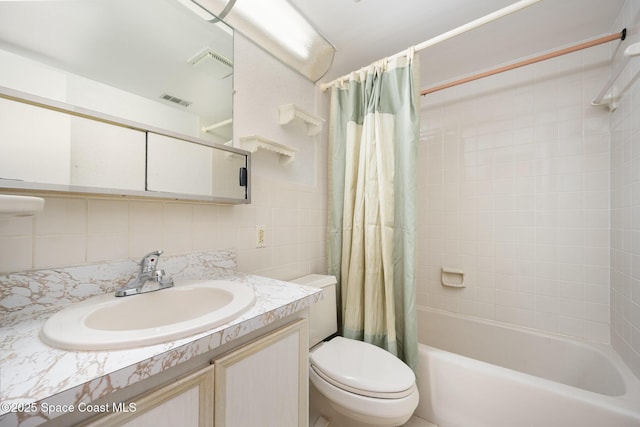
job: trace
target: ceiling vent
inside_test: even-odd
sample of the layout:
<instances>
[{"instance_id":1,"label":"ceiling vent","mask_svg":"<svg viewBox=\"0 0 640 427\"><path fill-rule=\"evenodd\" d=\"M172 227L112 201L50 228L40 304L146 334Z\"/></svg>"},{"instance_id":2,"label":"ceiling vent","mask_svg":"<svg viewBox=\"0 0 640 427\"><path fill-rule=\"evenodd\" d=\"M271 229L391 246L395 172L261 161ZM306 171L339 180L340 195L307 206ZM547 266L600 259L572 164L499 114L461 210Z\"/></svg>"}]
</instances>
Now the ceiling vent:
<instances>
[{"instance_id":1,"label":"ceiling vent","mask_svg":"<svg viewBox=\"0 0 640 427\"><path fill-rule=\"evenodd\" d=\"M186 107L189 107L192 103L188 101L182 99L165 93L164 93L159 97L162 99L169 102Z\"/></svg>"},{"instance_id":2,"label":"ceiling vent","mask_svg":"<svg viewBox=\"0 0 640 427\"><path fill-rule=\"evenodd\" d=\"M210 76L217 79L223 79L231 75L233 71L233 65L232 61L212 49L208 47L206 47L200 51L188 60L188 61L193 67L206 73Z\"/></svg>"}]
</instances>

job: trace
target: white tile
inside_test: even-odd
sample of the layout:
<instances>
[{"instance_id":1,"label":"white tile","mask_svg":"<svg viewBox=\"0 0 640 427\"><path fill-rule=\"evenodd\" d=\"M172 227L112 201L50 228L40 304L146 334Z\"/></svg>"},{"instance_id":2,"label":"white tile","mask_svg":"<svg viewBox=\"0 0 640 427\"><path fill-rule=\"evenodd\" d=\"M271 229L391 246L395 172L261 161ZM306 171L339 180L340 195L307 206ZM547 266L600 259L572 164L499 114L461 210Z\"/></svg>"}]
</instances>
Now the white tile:
<instances>
[{"instance_id":1,"label":"white tile","mask_svg":"<svg viewBox=\"0 0 640 427\"><path fill-rule=\"evenodd\" d=\"M168 203L163 205L163 227L162 229L164 233L187 234L191 234L193 227L193 207L191 204L173 203Z\"/></svg>"},{"instance_id":2,"label":"white tile","mask_svg":"<svg viewBox=\"0 0 640 427\"><path fill-rule=\"evenodd\" d=\"M545 331L554 332L554 333L558 331L558 316L557 314L541 312L536 310L535 323L535 328Z\"/></svg>"},{"instance_id":3,"label":"white tile","mask_svg":"<svg viewBox=\"0 0 640 427\"><path fill-rule=\"evenodd\" d=\"M608 286L602 286L585 284L584 287L585 288L584 297L586 302L597 303L605 305L608 305L610 301L610 291Z\"/></svg>"},{"instance_id":4,"label":"white tile","mask_svg":"<svg viewBox=\"0 0 640 427\"><path fill-rule=\"evenodd\" d=\"M593 303L587 302L589 303L585 303L585 319L589 321L606 323L609 322L610 317L609 304L603 304Z\"/></svg>"},{"instance_id":5,"label":"white tile","mask_svg":"<svg viewBox=\"0 0 640 427\"><path fill-rule=\"evenodd\" d=\"M97 234L87 234L87 262L103 262L127 259L129 257L128 234L126 233L101 233Z\"/></svg>"},{"instance_id":6,"label":"white tile","mask_svg":"<svg viewBox=\"0 0 640 427\"><path fill-rule=\"evenodd\" d=\"M610 186L610 174L608 171L590 172L586 171L583 175L583 183L585 191L607 191Z\"/></svg>"},{"instance_id":7,"label":"white tile","mask_svg":"<svg viewBox=\"0 0 640 427\"><path fill-rule=\"evenodd\" d=\"M0 236L31 236L33 232L34 226L34 217L10 217L8 218L0 218Z\"/></svg>"},{"instance_id":8,"label":"white tile","mask_svg":"<svg viewBox=\"0 0 640 427\"><path fill-rule=\"evenodd\" d=\"M586 246L590 246L608 248L610 243L610 234L609 229L605 228L592 228L584 230L584 243Z\"/></svg>"},{"instance_id":9,"label":"white tile","mask_svg":"<svg viewBox=\"0 0 640 427\"><path fill-rule=\"evenodd\" d=\"M162 204L155 202L149 202L135 201L130 203L129 208L129 227L130 233L139 234L150 233L148 234L156 233L160 234L161 230L164 230L164 210Z\"/></svg>"},{"instance_id":10,"label":"white tile","mask_svg":"<svg viewBox=\"0 0 640 427\"><path fill-rule=\"evenodd\" d=\"M583 251L583 247L579 246L558 246L557 257L557 262L561 264L582 264L584 258Z\"/></svg>"},{"instance_id":11,"label":"white tile","mask_svg":"<svg viewBox=\"0 0 640 427\"><path fill-rule=\"evenodd\" d=\"M558 244L568 246L582 246L584 243L584 232L582 228L571 228L563 227L557 229L558 237Z\"/></svg>"},{"instance_id":12,"label":"white tile","mask_svg":"<svg viewBox=\"0 0 640 427\"><path fill-rule=\"evenodd\" d=\"M256 207L252 205L242 205L238 206L235 206L233 210L234 212L235 220L239 226L249 226L256 225Z\"/></svg>"},{"instance_id":13,"label":"white tile","mask_svg":"<svg viewBox=\"0 0 640 427\"><path fill-rule=\"evenodd\" d=\"M583 283L578 280L574 281L565 281L559 280L557 287L558 297L582 303L585 299L585 287ZM580 316L581 319L584 316Z\"/></svg>"},{"instance_id":14,"label":"white tile","mask_svg":"<svg viewBox=\"0 0 640 427\"><path fill-rule=\"evenodd\" d=\"M162 246L159 247L169 254L176 254L189 252L193 252L193 235L189 230L184 232L167 232L163 234L162 239ZM150 250L154 250L152 247Z\"/></svg>"},{"instance_id":15,"label":"white tile","mask_svg":"<svg viewBox=\"0 0 640 427\"><path fill-rule=\"evenodd\" d=\"M86 260L86 239L85 235L63 235L59 236L36 236L34 244L34 268L43 268L61 266L68 266L84 264Z\"/></svg>"},{"instance_id":16,"label":"white tile","mask_svg":"<svg viewBox=\"0 0 640 427\"><path fill-rule=\"evenodd\" d=\"M89 199L87 203L88 207L87 229L89 233L127 233L129 230L129 206L128 202L111 200Z\"/></svg>"},{"instance_id":17,"label":"white tile","mask_svg":"<svg viewBox=\"0 0 640 427\"><path fill-rule=\"evenodd\" d=\"M217 235L217 239L216 243L215 248L237 248L238 242L238 229L234 227L230 227L219 224L216 235Z\"/></svg>"},{"instance_id":18,"label":"white tile","mask_svg":"<svg viewBox=\"0 0 640 427\"><path fill-rule=\"evenodd\" d=\"M217 206L208 204L199 204L193 206L193 229L195 234L202 233L215 233L216 227L218 220L218 213Z\"/></svg>"},{"instance_id":19,"label":"white tile","mask_svg":"<svg viewBox=\"0 0 640 427\"><path fill-rule=\"evenodd\" d=\"M585 338L605 343L609 343L610 339L610 327L608 322L599 322L585 321Z\"/></svg>"},{"instance_id":20,"label":"white tile","mask_svg":"<svg viewBox=\"0 0 640 427\"><path fill-rule=\"evenodd\" d=\"M558 274L557 279L560 281L566 281L584 283L584 269L582 264L561 264L558 269Z\"/></svg>"},{"instance_id":21,"label":"white tile","mask_svg":"<svg viewBox=\"0 0 640 427\"><path fill-rule=\"evenodd\" d=\"M0 273L16 272L33 268L33 240L31 236L15 236L0 236Z\"/></svg>"},{"instance_id":22,"label":"white tile","mask_svg":"<svg viewBox=\"0 0 640 427\"><path fill-rule=\"evenodd\" d=\"M599 266L608 267L610 263L609 251L608 247L584 247L584 262L589 265L595 266Z\"/></svg>"},{"instance_id":23,"label":"white tile","mask_svg":"<svg viewBox=\"0 0 640 427\"><path fill-rule=\"evenodd\" d=\"M84 234L86 230L86 212L87 203L84 199L64 198L46 198L44 210L34 217L35 225L35 234L40 235Z\"/></svg>"}]
</instances>

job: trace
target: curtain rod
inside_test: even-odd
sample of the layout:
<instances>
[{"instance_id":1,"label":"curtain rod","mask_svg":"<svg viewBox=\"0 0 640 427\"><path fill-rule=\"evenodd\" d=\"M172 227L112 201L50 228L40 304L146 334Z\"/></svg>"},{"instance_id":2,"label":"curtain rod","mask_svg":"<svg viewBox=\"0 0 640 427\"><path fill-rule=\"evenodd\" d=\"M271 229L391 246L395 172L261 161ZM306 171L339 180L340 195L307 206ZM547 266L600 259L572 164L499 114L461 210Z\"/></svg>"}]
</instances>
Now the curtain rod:
<instances>
[{"instance_id":1,"label":"curtain rod","mask_svg":"<svg viewBox=\"0 0 640 427\"><path fill-rule=\"evenodd\" d=\"M543 0L521 0L517 2L465 24L441 34L414 46L415 51L418 52L439 43L447 40L456 36L474 29L532 5ZM332 81L321 85L320 87L323 92L330 88L336 83L348 79L349 75L347 74ZM405 54L406 50L393 55L388 58L393 58Z\"/></svg>"},{"instance_id":2,"label":"curtain rod","mask_svg":"<svg viewBox=\"0 0 640 427\"><path fill-rule=\"evenodd\" d=\"M589 41L555 51L508 65L484 72L443 84L427 89L421 91L420 94L422 96L455 86L504 72L567 54L616 40L625 40L627 31L625 27L621 32L602 37Z\"/></svg>"}]
</instances>

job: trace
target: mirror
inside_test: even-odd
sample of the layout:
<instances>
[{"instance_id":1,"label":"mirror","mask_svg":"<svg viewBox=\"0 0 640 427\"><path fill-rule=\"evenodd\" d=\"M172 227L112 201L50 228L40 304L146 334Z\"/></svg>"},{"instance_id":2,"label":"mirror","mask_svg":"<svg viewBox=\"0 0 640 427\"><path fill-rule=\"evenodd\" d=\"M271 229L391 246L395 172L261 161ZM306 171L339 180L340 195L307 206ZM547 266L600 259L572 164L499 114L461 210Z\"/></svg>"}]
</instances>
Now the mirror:
<instances>
[{"instance_id":1,"label":"mirror","mask_svg":"<svg viewBox=\"0 0 640 427\"><path fill-rule=\"evenodd\" d=\"M241 199L245 197L245 187L240 185L240 171L247 166L245 155L221 150L208 146L195 144L186 144L181 140L172 137L151 133L147 134L147 190L161 192L198 194L204 196L214 194L219 197L235 199Z\"/></svg>"},{"instance_id":2,"label":"mirror","mask_svg":"<svg viewBox=\"0 0 640 427\"><path fill-rule=\"evenodd\" d=\"M232 138L233 54L233 31L223 22L208 22L177 0L62 0L58 1L0 1L0 86L6 88L0 102L0 179L20 183L38 183L32 188L60 190L60 186L75 186L118 193L139 191L184 194L192 198L227 198L248 200L247 188L239 185L239 169L248 167L248 153L226 146ZM185 168L194 179L168 187L165 182ZM152 140L159 137L172 140L173 149L161 151ZM202 153L211 161L203 162Z\"/></svg>"}]
</instances>

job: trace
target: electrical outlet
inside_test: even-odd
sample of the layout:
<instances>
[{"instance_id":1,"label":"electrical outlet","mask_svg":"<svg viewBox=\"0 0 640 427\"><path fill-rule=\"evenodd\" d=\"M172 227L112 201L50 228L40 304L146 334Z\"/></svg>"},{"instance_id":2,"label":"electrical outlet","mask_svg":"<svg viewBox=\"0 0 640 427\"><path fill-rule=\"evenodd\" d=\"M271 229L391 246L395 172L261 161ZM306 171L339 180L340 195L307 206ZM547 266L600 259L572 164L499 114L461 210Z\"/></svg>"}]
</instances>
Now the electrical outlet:
<instances>
[{"instance_id":1,"label":"electrical outlet","mask_svg":"<svg viewBox=\"0 0 640 427\"><path fill-rule=\"evenodd\" d=\"M256 228L256 246L257 248L261 248L266 247L266 227L263 225L257 225Z\"/></svg>"}]
</instances>

